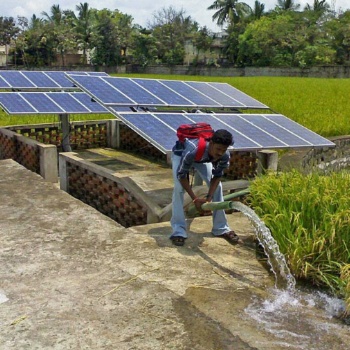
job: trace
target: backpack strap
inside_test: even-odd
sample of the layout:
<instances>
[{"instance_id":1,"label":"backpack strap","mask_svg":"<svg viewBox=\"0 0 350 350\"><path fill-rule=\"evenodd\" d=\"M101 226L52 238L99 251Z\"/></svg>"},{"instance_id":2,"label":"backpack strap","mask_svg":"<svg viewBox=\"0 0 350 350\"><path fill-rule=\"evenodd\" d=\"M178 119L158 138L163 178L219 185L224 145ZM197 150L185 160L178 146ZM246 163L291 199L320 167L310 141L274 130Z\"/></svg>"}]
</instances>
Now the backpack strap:
<instances>
[{"instance_id":1,"label":"backpack strap","mask_svg":"<svg viewBox=\"0 0 350 350\"><path fill-rule=\"evenodd\" d=\"M200 137L198 143L198 147L197 152L195 156L195 161L198 162L200 161L205 151L206 145L206 140L202 137Z\"/></svg>"}]
</instances>

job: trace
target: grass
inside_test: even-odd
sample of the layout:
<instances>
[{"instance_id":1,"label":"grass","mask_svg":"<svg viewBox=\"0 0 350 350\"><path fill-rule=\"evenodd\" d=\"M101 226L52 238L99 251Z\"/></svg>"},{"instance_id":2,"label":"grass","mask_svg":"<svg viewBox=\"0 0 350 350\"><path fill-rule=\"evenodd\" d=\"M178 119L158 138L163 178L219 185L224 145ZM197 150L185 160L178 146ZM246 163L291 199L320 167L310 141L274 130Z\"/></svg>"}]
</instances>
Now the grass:
<instances>
[{"instance_id":1,"label":"grass","mask_svg":"<svg viewBox=\"0 0 350 350\"><path fill-rule=\"evenodd\" d=\"M285 256L292 273L298 280L306 280L315 285L325 287L331 290L334 294L345 297L348 309L350 313L350 199L348 193L350 186L350 173L344 172L335 173L325 176L315 173L304 175L296 171L259 177L251 184L249 200L252 207L270 229L273 236L278 243L281 251Z\"/></svg>"}]
</instances>

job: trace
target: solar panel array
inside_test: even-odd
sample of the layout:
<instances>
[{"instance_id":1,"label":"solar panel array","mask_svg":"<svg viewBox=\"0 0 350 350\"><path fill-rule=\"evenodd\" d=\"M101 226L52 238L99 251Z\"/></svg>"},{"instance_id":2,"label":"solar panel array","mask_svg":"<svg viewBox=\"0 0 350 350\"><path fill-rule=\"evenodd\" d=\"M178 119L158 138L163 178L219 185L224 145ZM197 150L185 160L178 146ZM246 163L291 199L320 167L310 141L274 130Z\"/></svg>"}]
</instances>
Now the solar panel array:
<instances>
[{"instance_id":1,"label":"solar panel array","mask_svg":"<svg viewBox=\"0 0 350 350\"><path fill-rule=\"evenodd\" d=\"M86 114L103 113L110 113L105 107L98 103L93 101L89 95L83 92L16 92L18 93L10 92L0 92L0 103L4 109L9 114L56 114L73 113L78 114L82 113Z\"/></svg>"},{"instance_id":2,"label":"solar panel array","mask_svg":"<svg viewBox=\"0 0 350 350\"><path fill-rule=\"evenodd\" d=\"M0 104L8 114L31 114L112 113L123 121L131 128L163 152L170 152L177 138L176 129L180 124L195 122L209 122L214 129L227 129L233 134L235 141L234 150L253 150L269 148L289 148L334 146L333 143L280 114L230 114L213 112L224 108L239 109L268 109L267 106L229 85L224 83L132 78L111 77L105 73L93 72L31 71L0 71L0 89L9 89L24 90L24 92L0 92ZM151 112L130 112L133 110L158 109L166 107L198 108L211 108L213 113ZM62 92L71 89L81 89L85 92Z\"/></svg>"},{"instance_id":3,"label":"solar panel array","mask_svg":"<svg viewBox=\"0 0 350 350\"><path fill-rule=\"evenodd\" d=\"M19 90L28 89L77 89L72 82L72 81L67 78L67 74L71 74L87 76L109 76L104 72L83 72L45 71L22 71L11 70L7 71L0 71L0 89L21 89Z\"/></svg>"},{"instance_id":4,"label":"solar panel array","mask_svg":"<svg viewBox=\"0 0 350 350\"><path fill-rule=\"evenodd\" d=\"M245 108L268 109L267 106L231 86L225 83L201 82L189 81L143 79L137 78L125 78L105 76L85 76L72 74L68 76L76 85L106 106L132 106L136 107L141 106L173 107L206 108Z\"/></svg>"},{"instance_id":5,"label":"solar panel array","mask_svg":"<svg viewBox=\"0 0 350 350\"><path fill-rule=\"evenodd\" d=\"M114 111L130 128L141 135L161 151L165 153L171 151L177 139L176 132L177 127L181 124L195 122L208 122L215 130L220 129L225 129L229 131L233 134L235 142L234 149L239 150L256 150L269 148L276 149L320 146L334 146L333 143L299 124L279 114L229 114L195 113L127 113Z\"/></svg>"}]
</instances>

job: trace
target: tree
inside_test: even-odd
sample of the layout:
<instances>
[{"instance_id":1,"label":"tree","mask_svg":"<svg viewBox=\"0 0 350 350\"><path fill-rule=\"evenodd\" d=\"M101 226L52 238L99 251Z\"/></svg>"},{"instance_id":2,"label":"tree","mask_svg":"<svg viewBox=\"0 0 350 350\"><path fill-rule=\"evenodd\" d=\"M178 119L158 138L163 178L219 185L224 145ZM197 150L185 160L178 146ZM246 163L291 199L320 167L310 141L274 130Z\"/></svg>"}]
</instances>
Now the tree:
<instances>
[{"instance_id":1,"label":"tree","mask_svg":"<svg viewBox=\"0 0 350 350\"><path fill-rule=\"evenodd\" d=\"M214 3L207 8L209 10L217 10L212 17L213 21L216 21L219 26L223 26L227 22L231 23L236 23L243 17L248 16L251 11L250 6L243 2L239 2L236 0L215 0Z\"/></svg>"},{"instance_id":2,"label":"tree","mask_svg":"<svg viewBox=\"0 0 350 350\"><path fill-rule=\"evenodd\" d=\"M311 11L323 13L329 11L330 9L330 5L325 1L327 0L314 0L313 5L307 4L304 9L306 11Z\"/></svg>"},{"instance_id":3,"label":"tree","mask_svg":"<svg viewBox=\"0 0 350 350\"><path fill-rule=\"evenodd\" d=\"M300 8L300 4L296 3L295 0L277 0L277 7L279 10L286 11L295 11L299 9Z\"/></svg>"},{"instance_id":4,"label":"tree","mask_svg":"<svg viewBox=\"0 0 350 350\"><path fill-rule=\"evenodd\" d=\"M132 34L130 45L131 51L132 49L133 62L139 64L144 67L151 63L155 63L157 56L157 51L156 40L152 34L150 30L140 28L139 30L135 30Z\"/></svg>"},{"instance_id":5,"label":"tree","mask_svg":"<svg viewBox=\"0 0 350 350\"><path fill-rule=\"evenodd\" d=\"M177 10L171 6L170 7L161 9L153 14L153 22L148 24L156 41L157 45L158 53L157 52L158 57L162 62L173 65L176 64L182 64L185 55L184 44L187 39L191 38L192 34L198 30L198 23L192 20L190 16L185 17L185 12L183 9Z\"/></svg>"},{"instance_id":6,"label":"tree","mask_svg":"<svg viewBox=\"0 0 350 350\"><path fill-rule=\"evenodd\" d=\"M261 3L257 0L254 2L254 6L250 15L249 14L249 19L256 20L260 19L263 15L265 10L265 4Z\"/></svg>"},{"instance_id":7,"label":"tree","mask_svg":"<svg viewBox=\"0 0 350 350\"><path fill-rule=\"evenodd\" d=\"M96 12L96 23L91 39L91 44L93 48L92 59L92 63L99 65L106 65L108 66L121 64L125 58L125 51L131 39L132 27L132 17L119 12L118 10L112 11L106 9Z\"/></svg>"},{"instance_id":8,"label":"tree","mask_svg":"<svg viewBox=\"0 0 350 350\"><path fill-rule=\"evenodd\" d=\"M65 53L76 49L76 39L73 31L72 30L72 22L71 11L62 11L59 5L53 5L50 10L51 10L49 15L47 12L41 12L44 17L44 21L46 24L48 29L47 40L49 37L53 44L52 44L61 55L62 64L65 65Z\"/></svg>"},{"instance_id":9,"label":"tree","mask_svg":"<svg viewBox=\"0 0 350 350\"><path fill-rule=\"evenodd\" d=\"M318 64L329 64L334 63L335 56L335 52L330 45L329 40L323 31L318 31L314 24L310 26L309 20L305 17L303 13L286 11L272 16L265 16L260 19L249 24L244 32L240 37L239 44L239 52L238 61L242 64L256 66L306 66Z\"/></svg>"},{"instance_id":10,"label":"tree","mask_svg":"<svg viewBox=\"0 0 350 350\"><path fill-rule=\"evenodd\" d=\"M0 45L8 45L10 44L12 39L16 37L20 30L16 25L16 24L13 17L0 17Z\"/></svg>"},{"instance_id":11,"label":"tree","mask_svg":"<svg viewBox=\"0 0 350 350\"><path fill-rule=\"evenodd\" d=\"M90 47L91 40L93 28L93 24L95 17L96 11L90 8L89 7L88 3L81 3L75 7L78 12L78 16L74 18L73 23L77 37L78 43L81 48L83 52L83 64L87 64L87 51Z\"/></svg>"},{"instance_id":12,"label":"tree","mask_svg":"<svg viewBox=\"0 0 350 350\"><path fill-rule=\"evenodd\" d=\"M212 34L209 29L205 26L201 28L194 34L193 33L192 42L195 48L196 46L197 52L197 59L198 61L199 52L201 51L205 52L210 49L211 46L213 41L213 37Z\"/></svg>"}]
</instances>

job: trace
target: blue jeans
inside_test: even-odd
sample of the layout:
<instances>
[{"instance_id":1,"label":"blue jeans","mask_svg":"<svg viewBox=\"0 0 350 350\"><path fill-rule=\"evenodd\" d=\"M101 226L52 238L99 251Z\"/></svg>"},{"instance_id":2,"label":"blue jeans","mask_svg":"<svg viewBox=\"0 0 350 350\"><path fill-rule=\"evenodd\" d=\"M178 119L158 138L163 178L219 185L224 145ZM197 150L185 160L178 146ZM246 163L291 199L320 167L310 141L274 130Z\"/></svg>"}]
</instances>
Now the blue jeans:
<instances>
[{"instance_id":1,"label":"blue jeans","mask_svg":"<svg viewBox=\"0 0 350 350\"><path fill-rule=\"evenodd\" d=\"M184 193L185 191L177 178L177 170L180 163L181 157L172 153L172 168L174 184L172 199L172 213L171 224L173 232L170 238L172 237L179 236L187 238L187 227L185 215L183 207L184 199ZM219 236L230 231L224 210L213 211L212 218L213 223L212 234L215 236ZM193 163L193 167L195 168L199 175L207 185L209 187L212 176L212 163ZM213 202L223 202L222 184L220 182L212 198Z\"/></svg>"}]
</instances>

